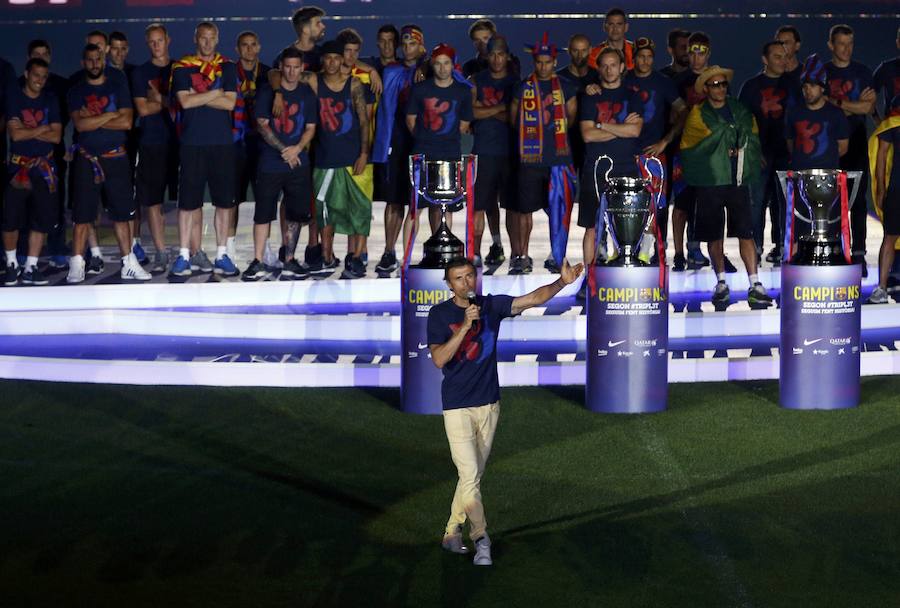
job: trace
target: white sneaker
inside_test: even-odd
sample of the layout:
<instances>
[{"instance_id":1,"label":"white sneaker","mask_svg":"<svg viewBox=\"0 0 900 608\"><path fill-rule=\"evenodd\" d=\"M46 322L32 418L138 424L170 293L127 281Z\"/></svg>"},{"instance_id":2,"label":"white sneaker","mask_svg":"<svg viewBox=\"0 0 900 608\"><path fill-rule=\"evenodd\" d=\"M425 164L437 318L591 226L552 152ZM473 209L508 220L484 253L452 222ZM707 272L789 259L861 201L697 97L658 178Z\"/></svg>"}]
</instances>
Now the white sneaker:
<instances>
[{"instance_id":1,"label":"white sneaker","mask_svg":"<svg viewBox=\"0 0 900 608\"><path fill-rule=\"evenodd\" d=\"M454 534L447 534L445 533L441 543L443 549L456 554L466 554L470 552L469 548L464 543L461 532L458 531Z\"/></svg>"},{"instance_id":2,"label":"white sneaker","mask_svg":"<svg viewBox=\"0 0 900 608\"><path fill-rule=\"evenodd\" d=\"M143 281L152 279L152 275L143 268L137 260L136 256L132 253L122 259L122 265L120 273L121 280L138 280Z\"/></svg>"},{"instance_id":3,"label":"white sneaker","mask_svg":"<svg viewBox=\"0 0 900 608\"><path fill-rule=\"evenodd\" d=\"M474 565L483 566L488 566L492 565L491 552L491 543L487 533L475 543L475 555L473 559Z\"/></svg>"},{"instance_id":4,"label":"white sneaker","mask_svg":"<svg viewBox=\"0 0 900 608\"><path fill-rule=\"evenodd\" d=\"M83 256L73 256L69 258L69 270L67 275L66 282L70 284L79 283L83 282L85 279L85 262Z\"/></svg>"},{"instance_id":5,"label":"white sneaker","mask_svg":"<svg viewBox=\"0 0 900 608\"><path fill-rule=\"evenodd\" d=\"M889 297L887 291L879 286L874 289L872 293L868 299L868 304L886 304L890 302Z\"/></svg>"}]
</instances>

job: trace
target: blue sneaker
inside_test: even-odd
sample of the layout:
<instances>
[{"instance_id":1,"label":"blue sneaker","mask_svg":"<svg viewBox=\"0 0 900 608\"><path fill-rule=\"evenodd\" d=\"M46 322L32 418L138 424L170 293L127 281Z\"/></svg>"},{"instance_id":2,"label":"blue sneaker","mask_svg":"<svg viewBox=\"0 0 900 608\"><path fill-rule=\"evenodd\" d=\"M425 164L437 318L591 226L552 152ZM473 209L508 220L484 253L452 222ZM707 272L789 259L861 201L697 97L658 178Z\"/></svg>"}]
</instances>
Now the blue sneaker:
<instances>
[{"instance_id":1,"label":"blue sneaker","mask_svg":"<svg viewBox=\"0 0 900 608\"><path fill-rule=\"evenodd\" d=\"M688 270L694 270L708 266L710 262L702 253L699 248L695 249L689 249L687 257L687 266Z\"/></svg>"},{"instance_id":2,"label":"blue sneaker","mask_svg":"<svg viewBox=\"0 0 900 608\"><path fill-rule=\"evenodd\" d=\"M52 255L49 260L48 265L51 270L64 270L68 268L68 258L64 255Z\"/></svg>"},{"instance_id":3,"label":"blue sneaker","mask_svg":"<svg viewBox=\"0 0 900 608\"><path fill-rule=\"evenodd\" d=\"M239 271L227 254L223 254L222 257L216 259L214 263L214 273L222 275L227 277L239 275Z\"/></svg>"},{"instance_id":4,"label":"blue sneaker","mask_svg":"<svg viewBox=\"0 0 900 608\"><path fill-rule=\"evenodd\" d=\"M142 247L140 243L135 243L132 248L132 252L135 256L140 264L147 262L147 257L145 251Z\"/></svg>"},{"instance_id":5,"label":"blue sneaker","mask_svg":"<svg viewBox=\"0 0 900 608\"><path fill-rule=\"evenodd\" d=\"M178 256L172 266L169 274L175 276L187 277L191 276L192 272L189 260L181 256Z\"/></svg>"}]
</instances>

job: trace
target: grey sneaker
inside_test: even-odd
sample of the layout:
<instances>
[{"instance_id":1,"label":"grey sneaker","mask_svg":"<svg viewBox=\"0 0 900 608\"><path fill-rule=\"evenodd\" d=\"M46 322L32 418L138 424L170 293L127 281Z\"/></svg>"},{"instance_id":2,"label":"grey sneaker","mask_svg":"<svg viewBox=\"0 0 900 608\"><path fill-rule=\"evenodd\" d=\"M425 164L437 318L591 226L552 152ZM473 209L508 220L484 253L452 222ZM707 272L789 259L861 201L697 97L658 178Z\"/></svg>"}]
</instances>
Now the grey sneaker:
<instances>
[{"instance_id":1,"label":"grey sneaker","mask_svg":"<svg viewBox=\"0 0 900 608\"><path fill-rule=\"evenodd\" d=\"M213 265L212 263L203 250L199 250L190 258L191 270L205 273L209 273L213 271Z\"/></svg>"},{"instance_id":2,"label":"grey sneaker","mask_svg":"<svg viewBox=\"0 0 900 608\"><path fill-rule=\"evenodd\" d=\"M487 534L486 534L475 542L475 555L473 559L474 565L483 566L488 566L492 565L491 552L491 543Z\"/></svg>"},{"instance_id":3,"label":"grey sneaker","mask_svg":"<svg viewBox=\"0 0 900 608\"><path fill-rule=\"evenodd\" d=\"M870 304L885 304L889 303L889 297L887 291L883 287L877 286L873 291L867 301Z\"/></svg>"},{"instance_id":4,"label":"grey sneaker","mask_svg":"<svg viewBox=\"0 0 900 608\"><path fill-rule=\"evenodd\" d=\"M150 269L151 273L164 273L168 268L170 260L167 251L159 251L154 254L152 263Z\"/></svg>"},{"instance_id":5,"label":"grey sneaker","mask_svg":"<svg viewBox=\"0 0 900 608\"><path fill-rule=\"evenodd\" d=\"M464 543L461 532L459 531L453 534L445 534L440 545L443 549L456 554L467 554L471 551Z\"/></svg>"}]
</instances>

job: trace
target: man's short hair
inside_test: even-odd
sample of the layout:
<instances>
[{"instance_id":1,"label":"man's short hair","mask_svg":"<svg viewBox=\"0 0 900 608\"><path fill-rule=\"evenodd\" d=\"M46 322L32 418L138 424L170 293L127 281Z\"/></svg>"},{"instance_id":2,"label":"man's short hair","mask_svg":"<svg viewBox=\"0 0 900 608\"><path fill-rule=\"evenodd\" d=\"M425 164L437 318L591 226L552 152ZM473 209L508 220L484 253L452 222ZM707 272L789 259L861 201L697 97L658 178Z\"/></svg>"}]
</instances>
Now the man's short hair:
<instances>
[{"instance_id":1,"label":"man's short hair","mask_svg":"<svg viewBox=\"0 0 900 608\"><path fill-rule=\"evenodd\" d=\"M471 267L474 272L476 269L474 263L466 257L459 256L451 259L445 268L444 277L444 281L449 281L450 273L453 269L466 266Z\"/></svg>"},{"instance_id":2,"label":"man's short hair","mask_svg":"<svg viewBox=\"0 0 900 608\"><path fill-rule=\"evenodd\" d=\"M111 43L117 41L128 43L127 36L123 32L119 31L112 31L109 36L109 42Z\"/></svg>"},{"instance_id":3,"label":"man's short hair","mask_svg":"<svg viewBox=\"0 0 900 608\"><path fill-rule=\"evenodd\" d=\"M363 44L363 40L359 33L354 28L345 28L338 32L336 37L336 41L343 46L350 44L361 45Z\"/></svg>"},{"instance_id":4,"label":"man's short hair","mask_svg":"<svg viewBox=\"0 0 900 608\"><path fill-rule=\"evenodd\" d=\"M27 55L30 56L36 49L41 48L45 48L49 51L47 52L52 54L52 49L50 44L47 40L43 39L33 39L28 43L27 48Z\"/></svg>"},{"instance_id":5,"label":"man's short hair","mask_svg":"<svg viewBox=\"0 0 900 608\"><path fill-rule=\"evenodd\" d=\"M257 33L253 31L249 30L244 30L237 35L236 42L239 45L242 39L246 37L253 37L259 44L259 37Z\"/></svg>"},{"instance_id":6,"label":"man's short hair","mask_svg":"<svg viewBox=\"0 0 900 608\"><path fill-rule=\"evenodd\" d=\"M474 39L474 34L479 31L485 30L490 31L492 34L497 32L496 25L489 19L479 19L470 25L468 32L469 39Z\"/></svg>"},{"instance_id":7,"label":"man's short hair","mask_svg":"<svg viewBox=\"0 0 900 608\"><path fill-rule=\"evenodd\" d=\"M800 43L801 41L801 37L799 31L795 26L791 25L781 25L776 31L775 35L777 36L783 33L789 33L794 37L795 42Z\"/></svg>"},{"instance_id":8,"label":"man's short hair","mask_svg":"<svg viewBox=\"0 0 900 608\"><path fill-rule=\"evenodd\" d=\"M30 58L26 63L25 67L25 71L28 72L35 66L42 67L49 70L49 65L44 59L40 58Z\"/></svg>"},{"instance_id":9,"label":"man's short hair","mask_svg":"<svg viewBox=\"0 0 900 608\"><path fill-rule=\"evenodd\" d=\"M295 46L291 45L283 50L281 54L281 59L282 63L285 59L293 58L298 58L302 63L304 58L303 52L296 48Z\"/></svg>"},{"instance_id":10,"label":"man's short hair","mask_svg":"<svg viewBox=\"0 0 900 608\"><path fill-rule=\"evenodd\" d=\"M769 41L765 43L762 47L761 52L762 56L768 57L770 52L772 48L778 47L783 49L783 44L777 40L772 40L774 41Z\"/></svg>"},{"instance_id":11,"label":"man's short hair","mask_svg":"<svg viewBox=\"0 0 900 608\"><path fill-rule=\"evenodd\" d=\"M604 55L613 55L618 58L618 60L623 64L625 60L623 52L621 50L606 46L601 50L596 59L597 65L599 66L601 62Z\"/></svg>"},{"instance_id":12,"label":"man's short hair","mask_svg":"<svg viewBox=\"0 0 900 608\"><path fill-rule=\"evenodd\" d=\"M588 36L582 33L576 33L571 36L568 41L567 46L571 47L573 43L580 40L585 42L589 45L591 44Z\"/></svg>"},{"instance_id":13,"label":"man's short hair","mask_svg":"<svg viewBox=\"0 0 900 608\"><path fill-rule=\"evenodd\" d=\"M86 36L86 40L95 37L102 37L104 41L104 44L109 45L109 38L106 33L100 30L91 30Z\"/></svg>"},{"instance_id":14,"label":"man's short hair","mask_svg":"<svg viewBox=\"0 0 900 608\"><path fill-rule=\"evenodd\" d=\"M149 36L153 31L161 31L165 37L168 37L168 33L167 29L163 24L158 22L155 22L148 25L145 29L145 37Z\"/></svg>"},{"instance_id":15,"label":"man's short hair","mask_svg":"<svg viewBox=\"0 0 900 608\"><path fill-rule=\"evenodd\" d=\"M292 16L291 20L295 31L299 33L314 17L325 17L325 11L317 6L306 6L296 10Z\"/></svg>"},{"instance_id":16,"label":"man's short hair","mask_svg":"<svg viewBox=\"0 0 900 608\"><path fill-rule=\"evenodd\" d=\"M667 36L667 46L670 48L674 48L676 44L678 39L685 38L690 38L691 32L684 29L678 28L670 30Z\"/></svg>"},{"instance_id":17,"label":"man's short hair","mask_svg":"<svg viewBox=\"0 0 900 608\"><path fill-rule=\"evenodd\" d=\"M218 34L218 27L213 23L208 21L205 21L198 23L195 29L195 34L202 29L208 29L212 30Z\"/></svg>"},{"instance_id":18,"label":"man's short hair","mask_svg":"<svg viewBox=\"0 0 900 608\"><path fill-rule=\"evenodd\" d=\"M82 54L82 59L85 59L89 53L95 52L102 52L100 47L95 44L89 43L84 46Z\"/></svg>"},{"instance_id":19,"label":"man's short hair","mask_svg":"<svg viewBox=\"0 0 900 608\"><path fill-rule=\"evenodd\" d=\"M829 31L829 42L834 43L836 36L842 35L854 36L854 31L849 25L845 24L838 24L831 27Z\"/></svg>"},{"instance_id":20,"label":"man's short hair","mask_svg":"<svg viewBox=\"0 0 900 608\"><path fill-rule=\"evenodd\" d=\"M627 21L627 16L626 12L622 9L618 7L613 7L606 12L605 18L607 21L610 17L617 16L622 16L623 20Z\"/></svg>"},{"instance_id":21,"label":"man's short hair","mask_svg":"<svg viewBox=\"0 0 900 608\"><path fill-rule=\"evenodd\" d=\"M399 40L400 36L399 32L396 27L392 24L385 24L378 28L376 35L377 36L383 33L391 33L394 38L395 44L399 44Z\"/></svg>"},{"instance_id":22,"label":"man's short hair","mask_svg":"<svg viewBox=\"0 0 900 608\"><path fill-rule=\"evenodd\" d=\"M697 31L692 33L689 38L688 43L689 45L700 44L708 46L711 46L711 39L706 33L701 31Z\"/></svg>"}]
</instances>

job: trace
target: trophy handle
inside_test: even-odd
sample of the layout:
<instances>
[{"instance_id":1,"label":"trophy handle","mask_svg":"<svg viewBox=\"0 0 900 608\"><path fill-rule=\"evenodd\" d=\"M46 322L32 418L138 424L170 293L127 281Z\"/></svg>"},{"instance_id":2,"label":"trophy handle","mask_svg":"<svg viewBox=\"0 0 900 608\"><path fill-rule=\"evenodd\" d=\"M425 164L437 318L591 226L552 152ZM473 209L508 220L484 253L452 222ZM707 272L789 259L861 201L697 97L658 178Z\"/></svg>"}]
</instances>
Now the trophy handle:
<instances>
[{"instance_id":1,"label":"trophy handle","mask_svg":"<svg viewBox=\"0 0 900 608\"><path fill-rule=\"evenodd\" d=\"M848 179L853 179L853 184L849 201L849 207L852 208L856 199L860 185L861 181L862 171L847 171L846 174Z\"/></svg>"},{"instance_id":2,"label":"trophy handle","mask_svg":"<svg viewBox=\"0 0 900 608\"><path fill-rule=\"evenodd\" d=\"M609 156L605 155L601 155L595 162L594 167L594 186L598 201L600 200L600 195L597 177L597 169L601 160L604 159L608 160L610 164L609 168L606 171L604 177L604 183L608 183L609 175L613 168L613 161Z\"/></svg>"},{"instance_id":3,"label":"trophy handle","mask_svg":"<svg viewBox=\"0 0 900 608\"><path fill-rule=\"evenodd\" d=\"M422 173L421 168L425 162L425 158L424 154L415 154L409 156L409 172L410 182L416 190L417 195L428 200L425 194L427 191L427 172L425 172L426 187L425 191L416 186L416 181L415 176L417 168L420 174Z\"/></svg>"}]
</instances>

